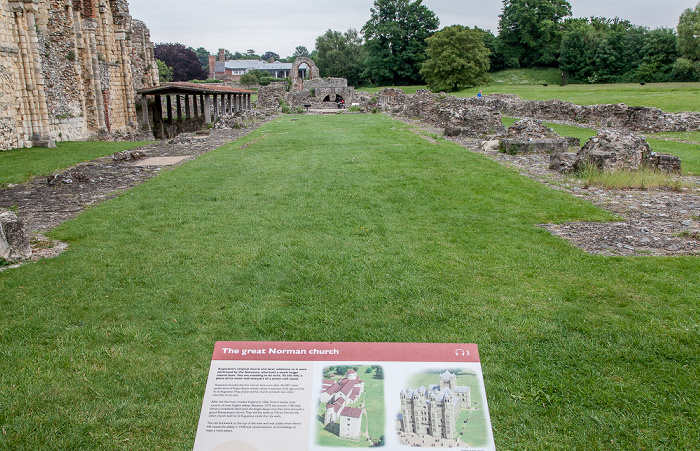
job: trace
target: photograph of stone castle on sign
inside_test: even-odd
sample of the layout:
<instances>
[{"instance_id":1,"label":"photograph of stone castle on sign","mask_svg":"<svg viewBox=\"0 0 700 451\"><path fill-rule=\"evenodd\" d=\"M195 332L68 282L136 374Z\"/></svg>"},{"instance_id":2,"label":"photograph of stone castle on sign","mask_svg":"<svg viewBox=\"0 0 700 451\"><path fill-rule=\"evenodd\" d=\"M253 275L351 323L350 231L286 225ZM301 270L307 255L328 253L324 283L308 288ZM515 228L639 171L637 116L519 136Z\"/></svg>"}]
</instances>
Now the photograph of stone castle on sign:
<instances>
[{"instance_id":1,"label":"photograph of stone castle on sign","mask_svg":"<svg viewBox=\"0 0 700 451\"><path fill-rule=\"evenodd\" d=\"M339 447L366 447L381 446L384 440L384 424L385 420L384 407L383 368L378 365L338 365L324 368L317 419L318 423L317 444L322 446Z\"/></svg>"},{"instance_id":2,"label":"photograph of stone castle on sign","mask_svg":"<svg viewBox=\"0 0 700 451\"><path fill-rule=\"evenodd\" d=\"M487 427L480 394L478 375L461 370L436 370L413 375L409 380L410 385L400 391L400 410L396 417L396 429L400 444L417 447L481 447L487 443Z\"/></svg>"}]
</instances>

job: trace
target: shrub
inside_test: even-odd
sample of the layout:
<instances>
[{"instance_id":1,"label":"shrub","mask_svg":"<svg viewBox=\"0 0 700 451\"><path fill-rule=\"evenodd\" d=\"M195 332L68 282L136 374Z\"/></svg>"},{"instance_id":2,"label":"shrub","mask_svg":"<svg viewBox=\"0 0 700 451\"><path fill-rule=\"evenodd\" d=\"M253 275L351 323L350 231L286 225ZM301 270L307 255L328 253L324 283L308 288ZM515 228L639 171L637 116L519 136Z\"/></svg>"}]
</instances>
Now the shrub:
<instances>
[{"instance_id":1,"label":"shrub","mask_svg":"<svg viewBox=\"0 0 700 451\"><path fill-rule=\"evenodd\" d=\"M242 75L240 79L240 83L245 84L256 84L258 83L258 79L255 75L251 73L247 73Z\"/></svg>"}]
</instances>

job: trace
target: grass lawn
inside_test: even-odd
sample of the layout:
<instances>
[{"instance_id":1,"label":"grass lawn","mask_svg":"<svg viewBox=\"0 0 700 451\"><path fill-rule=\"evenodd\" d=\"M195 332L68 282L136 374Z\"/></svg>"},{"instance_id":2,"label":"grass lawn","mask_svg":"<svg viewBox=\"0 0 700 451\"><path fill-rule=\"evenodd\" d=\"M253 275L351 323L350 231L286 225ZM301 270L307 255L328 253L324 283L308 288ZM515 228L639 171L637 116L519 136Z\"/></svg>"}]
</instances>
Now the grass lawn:
<instances>
[{"instance_id":1,"label":"grass lawn","mask_svg":"<svg viewBox=\"0 0 700 451\"><path fill-rule=\"evenodd\" d=\"M31 148L23 148L0 152L0 187L10 183L15 184L24 182L35 176L48 174L61 170L78 163L147 144L146 142L107 142L91 141L89 142L58 142L57 147L52 149L35 147Z\"/></svg>"},{"instance_id":2,"label":"grass lawn","mask_svg":"<svg viewBox=\"0 0 700 451\"><path fill-rule=\"evenodd\" d=\"M242 139L165 173L63 224L51 234L72 244L63 255L0 273L0 449L191 450L215 340L474 342L479 346L496 444L502 450L539 449L697 449L700 445L700 325L700 261L695 257L605 257L588 255L536 226L546 222L609 220L611 215L565 193L551 190L486 158L445 141L435 145L420 138L405 125L381 115L283 116Z\"/></svg>"}]
</instances>

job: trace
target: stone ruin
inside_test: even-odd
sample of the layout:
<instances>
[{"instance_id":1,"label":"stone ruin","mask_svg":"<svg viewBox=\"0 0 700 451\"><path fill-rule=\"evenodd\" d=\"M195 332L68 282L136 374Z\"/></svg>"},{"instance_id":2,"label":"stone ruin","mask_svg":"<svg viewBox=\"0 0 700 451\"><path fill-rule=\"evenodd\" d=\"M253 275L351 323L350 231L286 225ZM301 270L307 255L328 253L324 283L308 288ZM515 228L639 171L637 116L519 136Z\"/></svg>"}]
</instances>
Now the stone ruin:
<instances>
[{"instance_id":1,"label":"stone ruin","mask_svg":"<svg viewBox=\"0 0 700 451\"><path fill-rule=\"evenodd\" d=\"M118 134L127 135L138 131L135 88L158 86L158 71L148 30L144 24L131 18L126 0L3 0L0 4L0 150L36 145L52 146L56 140L81 140Z\"/></svg>"},{"instance_id":2,"label":"stone ruin","mask_svg":"<svg viewBox=\"0 0 700 451\"><path fill-rule=\"evenodd\" d=\"M378 104L384 112L393 115L424 121L446 129L449 136L457 136L480 137L484 135L504 132L500 112L485 107L471 105L468 99L440 94L435 94L427 90L419 90L414 94L406 94L400 89L386 88L378 93Z\"/></svg>"},{"instance_id":3,"label":"stone ruin","mask_svg":"<svg viewBox=\"0 0 700 451\"><path fill-rule=\"evenodd\" d=\"M534 118L542 120L574 122L582 126L597 129L606 129L625 130L640 133L683 131L692 131L700 129L700 113L693 112L667 113L657 108L645 107L633 107L621 104L580 105L556 99L544 101L521 100L517 95L509 94L493 94L478 98L470 98L469 102L474 105L484 106L498 111L507 116L522 118Z\"/></svg>"},{"instance_id":4,"label":"stone ruin","mask_svg":"<svg viewBox=\"0 0 700 451\"><path fill-rule=\"evenodd\" d=\"M295 60L291 72L291 88L288 93L285 82L274 82L267 86L259 88L257 108L275 111L280 111L281 100L293 108L336 109L341 99L347 107L358 101L369 99L369 95L358 95L353 88L347 85L347 80L343 78L321 78L317 66L310 58L300 57ZM305 63L309 68L309 80L303 80L299 75L299 67Z\"/></svg>"},{"instance_id":5,"label":"stone ruin","mask_svg":"<svg viewBox=\"0 0 700 451\"><path fill-rule=\"evenodd\" d=\"M30 243L22 222L13 211L6 211L0 210L0 259L9 262L13 262L22 261L30 258L32 254Z\"/></svg>"},{"instance_id":6,"label":"stone ruin","mask_svg":"<svg viewBox=\"0 0 700 451\"><path fill-rule=\"evenodd\" d=\"M562 138L551 129L544 126L541 121L534 119L524 119L514 123L500 140L499 151L510 154L529 153L557 153L566 152L571 145L578 146L581 144L577 138Z\"/></svg>"},{"instance_id":7,"label":"stone ruin","mask_svg":"<svg viewBox=\"0 0 700 451\"><path fill-rule=\"evenodd\" d=\"M680 159L675 156L653 152L644 138L628 132L600 132L598 136L593 138L577 153L567 152L570 147L580 147L580 139L571 137L560 137L550 129L546 128L538 118L584 122L595 126L602 122L615 125L624 130L640 128L658 131L675 130L696 130L700 128L700 113L665 113L657 109L622 105L603 105L581 106L557 100L543 102L523 101L512 95L460 98L419 89L413 96L395 88L381 90L378 96L380 108L388 114L420 120L445 129L445 136L485 137L480 148L485 151L498 150L512 154L523 153L550 153L550 169L568 173L580 170L585 164L592 164L604 170L638 170L641 166L668 173L681 173ZM506 131L502 126L501 113L512 116L529 118L517 122Z\"/></svg>"},{"instance_id":8,"label":"stone ruin","mask_svg":"<svg viewBox=\"0 0 700 451\"><path fill-rule=\"evenodd\" d=\"M309 79L312 80L320 78L320 73L318 68L315 64L310 58L306 57L297 57L294 62L291 71L291 89L295 92L299 92L304 90L304 81L299 74L299 70L302 64L306 64L309 68Z\"/></svg>"},{"instance_id":9,"label":"stone ruin","mask_svg":"<svg viewBox=\"0 0 700 451\"><path fill-rule=\"evenodd\" d=\"M653 152L645 137L633 134L614 131L600 131L597 136L592 137L576 154L568 153L554 153L550 158L550 169L565 173L570 173L582 170L587 166L592 166L602 171L608 172L621 171L636 171L644 167L668 173L681 173L681 158L666 154L658 154Z\"/></svg>"}]
</instances>

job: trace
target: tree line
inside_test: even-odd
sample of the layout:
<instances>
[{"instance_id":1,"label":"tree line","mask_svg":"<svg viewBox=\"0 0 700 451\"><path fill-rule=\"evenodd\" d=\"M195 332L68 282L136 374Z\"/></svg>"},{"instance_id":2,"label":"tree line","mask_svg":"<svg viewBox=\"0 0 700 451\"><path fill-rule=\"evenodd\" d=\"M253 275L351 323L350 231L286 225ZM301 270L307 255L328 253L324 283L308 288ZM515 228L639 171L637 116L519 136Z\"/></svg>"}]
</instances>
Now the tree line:
<instances>
[{"instance_id":1,"label":"tree line","mask_svg":"<svg viewBox=\"0 0 700 451\"><path fill-rule=\"evenodd\" d=\"M700 4L681 13L677 29L667 28L649 29L619 18L608 19L603 17L572 18L570 4L565 0L504 0L497 34L475 27L456 25L439 29L439 18L419 0L375 0L368 20L360 31L351 28L345 32L329 30L317 38L313 53L299 45L293 55L285 59L271 51L259 56L250 48L245 54L227 52L226 59L260 59L292 62L297 56L309 56L314 60L322 76L347 78L350 85L413 85L426 83L433 90L457 90L487 83L489 72L515 68L558 67L567 74L569 82L587 83L694 81L700 81ZM177 44L160 44L155 47L156 57L172 69L173 81L207 77L209 52L203 48L193 49ZM177 53L177 57L168 56L168 52ZM177 69L186 64L189 70Z\"/></svg>"}]
</instances>

